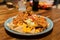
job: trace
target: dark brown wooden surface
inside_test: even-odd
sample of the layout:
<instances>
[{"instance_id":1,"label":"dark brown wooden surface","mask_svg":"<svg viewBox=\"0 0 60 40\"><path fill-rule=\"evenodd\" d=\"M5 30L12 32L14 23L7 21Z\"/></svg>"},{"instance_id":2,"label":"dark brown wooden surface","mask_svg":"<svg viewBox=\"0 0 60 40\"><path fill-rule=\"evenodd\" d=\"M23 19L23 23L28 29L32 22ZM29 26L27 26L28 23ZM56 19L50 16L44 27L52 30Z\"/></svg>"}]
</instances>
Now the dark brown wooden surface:
<instances>
[{"instance_id":1,"label":"dark brown wooden surface","mask_svg":"<svg viewBox=\"0 0 60 40\"><path fill-rule=\"evenodd\" d=\"M37 38L36 40L60 40L60 9L53 9L45 12L45 13L41 13L40 15L43 15L50 18L53 22L54 23L54 26L52 32L48 35L39 39ZM16 40L16 38L14 38L8 35L6 32L4 28L4 23L9 18L18 14L18 12L17 9L14 9L14 8L13 9L8 9L6 6L0 6L0 40ZM24 40L26 40L25 38ZM34 38L33 40L35 40ZM19 39L22 40L22 39ZM41 11L40 12L41 12ZM31 39L32 40L32 39Z\"/></svg>"}]
</instances>

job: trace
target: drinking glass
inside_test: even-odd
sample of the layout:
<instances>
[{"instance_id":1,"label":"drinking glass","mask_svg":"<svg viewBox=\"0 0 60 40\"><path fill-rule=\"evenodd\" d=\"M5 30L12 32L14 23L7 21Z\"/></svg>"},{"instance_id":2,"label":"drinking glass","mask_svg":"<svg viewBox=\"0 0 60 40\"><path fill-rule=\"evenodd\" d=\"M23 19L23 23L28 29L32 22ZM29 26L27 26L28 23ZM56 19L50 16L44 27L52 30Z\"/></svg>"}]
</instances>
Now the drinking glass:
<instances>
[{"instance_id":1,"label":"drinking glass","mask_svg":"<svg viewBox=\"0 0 60 40\"><path fill-rule=\"evenodd\" d=\"M26 5L26 0L18 0L18 10L21 11L25 11L26 10L26 6L25 3Z\"/></svg>"}]
</instances>

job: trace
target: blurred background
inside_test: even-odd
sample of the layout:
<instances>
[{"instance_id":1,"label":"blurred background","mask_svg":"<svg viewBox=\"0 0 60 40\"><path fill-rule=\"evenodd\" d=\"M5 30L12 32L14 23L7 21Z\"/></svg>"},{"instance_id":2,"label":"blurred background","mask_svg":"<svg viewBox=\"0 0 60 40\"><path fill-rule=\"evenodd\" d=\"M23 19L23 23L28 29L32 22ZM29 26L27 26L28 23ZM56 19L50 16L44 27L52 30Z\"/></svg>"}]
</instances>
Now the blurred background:
<instances>
[{"instance_id":1,"label":"blurred background","mask_svg":"<svg viewBox=\"0 0 60 40\"><path fill-rule=\"evenodd\" d=\"M0 5L4 4L2 5L6 4L7 6L7 4L12 5L16 7L17 7L17 4L18 0L0 0ZM60 0L41 0L40 1L42 5L42 2L41 1L46 1L51 4L51 2L49 1L53 1L53 7L58 7L59 9L60 5Z\"/></svg>"}]
</instances>

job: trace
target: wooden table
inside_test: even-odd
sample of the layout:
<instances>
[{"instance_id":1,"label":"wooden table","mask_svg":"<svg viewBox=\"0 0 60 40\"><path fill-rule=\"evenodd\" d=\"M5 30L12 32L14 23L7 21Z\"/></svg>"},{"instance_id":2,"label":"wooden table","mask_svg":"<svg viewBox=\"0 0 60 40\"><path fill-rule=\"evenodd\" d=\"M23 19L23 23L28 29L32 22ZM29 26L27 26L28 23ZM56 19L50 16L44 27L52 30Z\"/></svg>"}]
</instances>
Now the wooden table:
<instances>
[{"instance_id":1,"label":"wooden table","mask_svg":"<svg viewBox=\"0 0 60 40\"><path fill-rule=\"evenodd\" d=\"M60 40L60 9L53 9L51 10L44 12L46 13L42 13L39 15L43 15L47 17L48 17L53 21L54 25L52 32L48 35L39 39L38 38L35 40ZM18 13L17 9L12 8L14 9L9 9L5 6L0 6L0 40L16 40L16 38L14 38L8 35L5 30L4 27L4 22L9 18L18 14ZM22 39L25 40L27 39ZM22 40L21 38L20 40ZM41 12L41 11L40 10L40 12ZM32 40L32 39L31 38L31 40ZM34 40L34 39L33 38L33 40Z\"/></svg>"}]
</instances>

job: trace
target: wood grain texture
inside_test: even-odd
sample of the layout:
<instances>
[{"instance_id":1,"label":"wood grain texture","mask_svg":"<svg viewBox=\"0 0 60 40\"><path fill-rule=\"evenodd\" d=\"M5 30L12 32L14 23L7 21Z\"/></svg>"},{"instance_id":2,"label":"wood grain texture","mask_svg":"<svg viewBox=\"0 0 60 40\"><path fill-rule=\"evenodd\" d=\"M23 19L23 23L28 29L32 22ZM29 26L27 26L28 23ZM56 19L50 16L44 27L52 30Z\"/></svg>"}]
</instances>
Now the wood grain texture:
<instances>
[{"instance_id":1,"label":"wood grain texture","mask_svg":"<svg viewBox=\"0 0 60 40\"><path fill-rule=\"evenodd\" d=\"M6 32L4 26L4 22L9 18L18 14L18 13L17 9L14 9L10 10L6 7L2 6L3 7L0 6L1 9L0 10L0 36L0 40L16 40L16 38L9 36ZM54 26L52 32L48 35L44 37L37 39L39 38L35 39L30 39L33 40L60 40L60 20L56 20L58 21L54 22ZM42 15L48 17L53 21L60 18L60 9L53 9L48 11L45 13L39 15ZM30 40L28 39L19 39L22 40ZM3 11L1 11L1 10L5 10ZM41 12L41 11L40 10L40 12ZM4 12L6 13L3 13ZM37 37L37 36L36 35L36 37Z\"/></svg>"}]
</instances>

